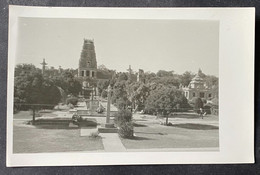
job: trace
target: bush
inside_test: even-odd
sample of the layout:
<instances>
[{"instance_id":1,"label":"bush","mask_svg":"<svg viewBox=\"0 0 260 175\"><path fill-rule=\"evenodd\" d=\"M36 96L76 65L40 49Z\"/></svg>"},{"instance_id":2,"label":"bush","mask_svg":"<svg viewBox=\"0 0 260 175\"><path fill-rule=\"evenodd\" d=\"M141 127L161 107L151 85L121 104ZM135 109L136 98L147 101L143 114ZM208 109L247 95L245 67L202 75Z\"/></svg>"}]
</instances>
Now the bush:
<instances>
[{"instance_id":1,"label":"bush","mask_svg":"<svg viewBox=\"0 0 260 175\"><path fill-rule=\"evenodd\" d=\"M76 106L78 102L78 98L76 97L69 97L71 98L67 98L66 103L67 104L71 104L75 106L75 104Z\"/></svg>"},{"instance_id":2,"label":"bush","mask_svg":"<svg viewBox=\"0 0 260 175\"><path fill-rule=\"evenodd\" d=\"M132 122L122 122L120 126L118 132L120 136L120 137L125 138L132 138L134 133L134 127Z\"/></svg>"},{"instance_id":3,"label":"bush","mask_svg":"<svg viewBox=\"0 0 260 175\"><path fill-rule=\"evenodd\" d=\"M123 123L130 122L132 119L132 115L131 111L123 109L123 110L118 111L115 116L115 123L118 124L116 125L120 127Z\"/></svg>"},{"instance_id":4,"label":"bush","mask_svg":"<svg viewBox=\"0 0 260 175\"><path fill-rule=\"evenodd\" d=\"M132 115L131 111L123 109L124 110L121 110L116 113L115 120L114 120L116 125L119 127L118 133L120 137L125 138L132 138L133 136L134 130L134 126L132 122Z\"/></svg>"}]
</instances>

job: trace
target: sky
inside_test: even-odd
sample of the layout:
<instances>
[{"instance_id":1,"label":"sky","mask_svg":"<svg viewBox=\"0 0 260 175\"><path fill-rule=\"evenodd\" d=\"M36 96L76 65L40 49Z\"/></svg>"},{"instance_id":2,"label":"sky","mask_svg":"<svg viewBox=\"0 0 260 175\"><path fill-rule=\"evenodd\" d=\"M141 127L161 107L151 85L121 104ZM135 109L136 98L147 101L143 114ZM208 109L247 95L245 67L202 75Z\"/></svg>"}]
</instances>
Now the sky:
<instances>
[{"instance_id":1,"label":"sky","mask_svg":"<svg viewBox=\"0 0 260 175\"><path fill-rule=\"evenodd\" d=\"M104 64L107 68L122 72L126 72L130 64L134 72L141 68L145 71L157 72L159 70L173 71L179 74L189 71L195 73L200 69L206 74L218 76L219 44L219 21L193 20L164 20L120 19L72 19L42 18L19 18L16 56L16 64L25 63L31 63L40 68L40 64L44 57L48 65L46 66L58 68L60 66L65 69L70 68L76 69L78 66L80 55L83 45L84 39L94 39L96 57L98 66Z\"/></svg>"}]
</instances>

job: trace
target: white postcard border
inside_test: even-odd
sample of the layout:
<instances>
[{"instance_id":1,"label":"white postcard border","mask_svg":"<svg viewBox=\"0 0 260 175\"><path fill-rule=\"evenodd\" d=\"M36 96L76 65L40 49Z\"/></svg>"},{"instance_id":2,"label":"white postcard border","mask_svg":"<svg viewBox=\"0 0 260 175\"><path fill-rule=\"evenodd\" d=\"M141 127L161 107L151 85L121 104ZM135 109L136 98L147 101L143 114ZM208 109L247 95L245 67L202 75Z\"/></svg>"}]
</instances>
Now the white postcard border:
<instances>
[{"instance_id":1,"label":"white postcard border","mask_svg":"<svg viewBox=\"0 0 260 175\"><path fill-rule=\"evenodd\" d=\"M9 6L9 39L8 62L7 122L7 166L53 166L114 165L147 164L196 164L201 163L205 164L216 163L254 163L254 34L255 12L255 8L89 8L55 7L35 7ZM219 134L220 150L213 152L208 151L188 152L184 150L176 152L134 152L112 153L98 152L48 153L26 154L13 154L13 128L12 124L13 116L13 95L14 65L15 55L14 51L16 46L17 22L18 17L64 18L123 19L161 19L184 20L216 20L220 22L219 37L219 78L220 82L219 89L220 106L219 123Z\"/></svg>"}]
</instances>

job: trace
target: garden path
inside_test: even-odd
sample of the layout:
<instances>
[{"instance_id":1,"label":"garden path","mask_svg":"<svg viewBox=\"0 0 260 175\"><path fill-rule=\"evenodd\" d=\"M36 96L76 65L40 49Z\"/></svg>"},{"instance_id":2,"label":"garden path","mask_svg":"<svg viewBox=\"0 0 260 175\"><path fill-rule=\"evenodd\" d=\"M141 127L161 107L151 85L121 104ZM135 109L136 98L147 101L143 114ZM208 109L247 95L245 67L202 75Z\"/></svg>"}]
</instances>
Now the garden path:
<instances>
[{"instance_id":1,"label":"garden path","mask_svg":"<svg viewBox=\"0 0 260 175\"><path fill-rule=\"evenodd\" d=\"M100 135L102 138L104 149L107 152L119 152L126 151L126 149L122 143L118 135L118 133L100 133Z\"/></svg>"}]
</instances>

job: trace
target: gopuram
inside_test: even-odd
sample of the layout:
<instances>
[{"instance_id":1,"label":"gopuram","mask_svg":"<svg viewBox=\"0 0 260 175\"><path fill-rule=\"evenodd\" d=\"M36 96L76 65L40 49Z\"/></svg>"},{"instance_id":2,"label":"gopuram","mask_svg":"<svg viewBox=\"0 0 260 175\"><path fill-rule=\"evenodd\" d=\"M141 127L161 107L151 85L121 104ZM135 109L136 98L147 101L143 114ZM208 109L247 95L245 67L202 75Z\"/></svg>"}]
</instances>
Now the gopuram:
<instances>
[{"instance_id":1,"label":"gopuram","mask_svg":"<svg viewBox=\"0 0 260 175\"><path fill-rule=\"evenodd\" d=\"M85 39L84 38L84 42L79 61L78 74L78 78L81 82L82 84L82 90L80 93L80 95L86 98L88 98L92 97L96 95L97 72L97 65L95 49L93 40Z\"/></svg>"}]
</instances>

